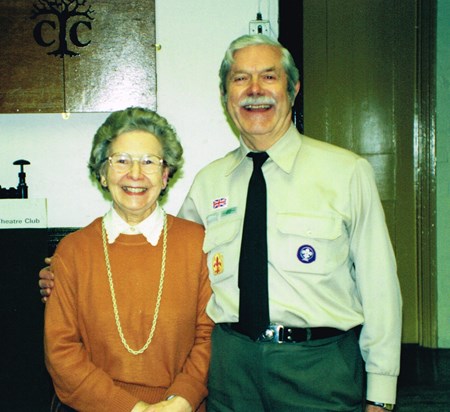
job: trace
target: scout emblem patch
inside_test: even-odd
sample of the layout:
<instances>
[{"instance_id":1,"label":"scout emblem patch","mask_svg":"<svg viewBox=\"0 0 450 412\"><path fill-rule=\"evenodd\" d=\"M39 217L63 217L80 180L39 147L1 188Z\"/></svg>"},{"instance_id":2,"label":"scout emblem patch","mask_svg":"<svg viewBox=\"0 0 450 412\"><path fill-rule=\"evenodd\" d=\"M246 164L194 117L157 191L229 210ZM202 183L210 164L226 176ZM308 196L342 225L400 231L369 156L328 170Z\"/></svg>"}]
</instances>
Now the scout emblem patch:
<instances>
[{"instance_id":1,"label":"scout emblem patch","mask_svg":"<svg viewBox=\"0 0 450 412\"><path fill-rule=\"evenodd\" d=\"M308 264L314 262L316 259L316 253L313 247L309 245L302 245L298 250L297 255L298 259L303 263Z\"/></svg>"}]
</instances>

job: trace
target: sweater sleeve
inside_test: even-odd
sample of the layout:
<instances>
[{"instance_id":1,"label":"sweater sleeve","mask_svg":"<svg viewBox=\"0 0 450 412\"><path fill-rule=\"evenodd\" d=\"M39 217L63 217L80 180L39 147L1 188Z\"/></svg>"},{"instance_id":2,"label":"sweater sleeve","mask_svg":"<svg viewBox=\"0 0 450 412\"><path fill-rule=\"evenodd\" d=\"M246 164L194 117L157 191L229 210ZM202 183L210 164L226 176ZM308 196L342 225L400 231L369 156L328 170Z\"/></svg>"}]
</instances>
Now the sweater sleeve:
<instances>
[{"instance_id":1,"label":"sweater sleeve","mask_svg":"<svg viewBox=\"0 0 450 412\"><path fill-rule=\"evenodd\" d=\"M77 274L74 270L70 270L63 258L57 251L52 260L52 269L55 275L55 286L51 298L46 305L44 333L45 355L46 366L52 378L56 393L63 403L67 404L77 410L90 411L107 411L130 412L138 400L126 391L115 385L111 377L91 361L85 346L81 339L80 329L77 316Z\"/></svg>"},{"instance_id":2,"label":"sweater sleeve","mask_svg":"<svg viewBox=\"0 0 450 412\"><path fill-rule=\"evenodd\" d=\"M210 358L210 338L213 326L213 322L206 313L206 307L211 295L211 290L206 263L206 255L203 254L201 268L199 275L198 300L195 339L194 344L186 360L181 372L176 376L174 381L167 391L165 396L178 395L186 399L190 403L195 411L208 394L206 384Z\"/></svg>"}]
</instances>

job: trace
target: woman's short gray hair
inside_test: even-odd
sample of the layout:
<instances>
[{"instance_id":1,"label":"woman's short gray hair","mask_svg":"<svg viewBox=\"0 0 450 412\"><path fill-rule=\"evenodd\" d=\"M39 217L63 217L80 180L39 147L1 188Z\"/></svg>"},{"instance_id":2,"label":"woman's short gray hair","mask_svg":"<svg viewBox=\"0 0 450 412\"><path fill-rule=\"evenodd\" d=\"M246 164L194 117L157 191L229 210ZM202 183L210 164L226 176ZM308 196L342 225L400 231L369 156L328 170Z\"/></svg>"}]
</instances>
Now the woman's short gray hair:
<instances>
[{"instance_id":1,"label":"woman's short gray hair","mask_svg":"<svg viewBox=\"0 0 450 412\"><path fill-rule=\"evenodd\" d=\"M288 82L287 91L291 101L293 104L296 94L295 87L299 80L299 71L290 52L276 40L264 35L257 34L255 35L244 35L234 40L229 46L222 61L219 73L220 81L220 90L223 103L226 104L227 100L227 82L229 73L234 62L234 54L239 50L250 46L261 45L266 45L275 47L279 49L281 53L281 63L286 73Z\"/></svg>"},{"instance_id":2,"label":"woman's short gray hair","mask_svg":"<svg viewBox=\"0 0 450 412\"><path fill-rule=\"evenodd\" d=\"M169 168L169 179L181 168L183 161L183 150L176 133L175 129L170 125L166 119L150 109L139 107L129 107L129 108L111 113L97 131L94 137L92 145L89 163L88 165L92 178L100 182L101 176L105 174L106 160L110 154L110 147L113 141L120 135L127 132L139 130L151 133L157 138L163 149L163 153L164 165Z\"/></svg>"}]
</instances>

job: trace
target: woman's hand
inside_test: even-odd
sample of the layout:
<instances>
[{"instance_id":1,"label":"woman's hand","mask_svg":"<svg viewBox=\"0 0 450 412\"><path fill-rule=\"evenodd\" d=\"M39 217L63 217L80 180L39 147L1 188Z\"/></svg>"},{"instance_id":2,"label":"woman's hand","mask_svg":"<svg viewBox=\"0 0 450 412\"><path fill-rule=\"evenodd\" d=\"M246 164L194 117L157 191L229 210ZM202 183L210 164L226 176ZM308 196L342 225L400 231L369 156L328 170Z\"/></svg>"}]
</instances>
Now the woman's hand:
<instances>
[{"instance_id":1,"label":"woman's hand","mask_svg":"<svg viewBox=\"0 0 450 412\"><path fill-rule=\"evenodd\" d=\"M151 405L145 402L141 401L137 403L131 412L159 412L163 411L172 412L192 412L192 408L187 400L180 396L176 396L171 399L159 402Z\"/></svg>"}]
</instances>

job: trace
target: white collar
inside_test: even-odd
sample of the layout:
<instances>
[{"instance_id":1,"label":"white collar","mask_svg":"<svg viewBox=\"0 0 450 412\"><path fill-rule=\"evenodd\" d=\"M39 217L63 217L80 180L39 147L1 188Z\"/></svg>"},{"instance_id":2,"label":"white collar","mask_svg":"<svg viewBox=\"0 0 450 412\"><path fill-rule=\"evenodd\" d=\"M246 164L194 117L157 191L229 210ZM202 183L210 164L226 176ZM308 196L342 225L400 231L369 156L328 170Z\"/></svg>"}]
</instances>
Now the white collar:
<instances>
[{"instance_id":1,"label":"white collar","mask_svg":"<svg viewBox=\"0 0 450 412\"><path fill-rule=\"evenodd\" d=\"M147 240L152 246L156 246L160 237L163 227L164 213L162 208L157 204L155 210L145 219L137 225L131 226L120 217L113 207L105 214L104 218L108 241L109 244L113 244L120 234L134 235L137 234L143 234Z\"/></svg>"}]
</instances>

